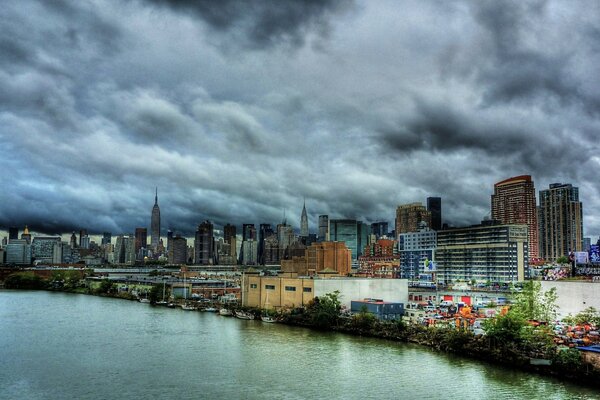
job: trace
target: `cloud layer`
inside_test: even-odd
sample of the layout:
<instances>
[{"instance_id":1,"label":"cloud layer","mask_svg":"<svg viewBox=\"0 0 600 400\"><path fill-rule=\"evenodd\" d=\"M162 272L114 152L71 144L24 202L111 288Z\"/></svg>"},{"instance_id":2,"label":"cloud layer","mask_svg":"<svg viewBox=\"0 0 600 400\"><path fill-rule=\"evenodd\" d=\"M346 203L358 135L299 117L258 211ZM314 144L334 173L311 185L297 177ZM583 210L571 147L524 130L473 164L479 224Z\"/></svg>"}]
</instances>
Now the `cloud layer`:
<instances>
[{"instance_id":1,"label":"cloud layer","mask_svg":"<svg viewBox=\"0 0 600 400\"><path fill-rule=\"evenodd\" d=\"M28 224L41 232L58 233L85 228L92 232L132 232L136 226L148 226L155 185L158 189L164 227L190 235L201 220L210 219L217 224L279 222L285 210L288 220L298 227L304 197L314 231L318 214L392 222L397 204L424 200L428 196L442 196L444 220L455 225L475 223L488 214L493 184L510 176L532 174L538 190L553 182L569 182L580 187L586 237L600 235L598 171L599 167L600 83L596 76L600 58L600 8L596 2L406 2L286 1L274 2L134 0L130 1L48 2L26 0L0 9L0 165L3 172L0 196L0 228Z\"/></svg>"}]
</instances>

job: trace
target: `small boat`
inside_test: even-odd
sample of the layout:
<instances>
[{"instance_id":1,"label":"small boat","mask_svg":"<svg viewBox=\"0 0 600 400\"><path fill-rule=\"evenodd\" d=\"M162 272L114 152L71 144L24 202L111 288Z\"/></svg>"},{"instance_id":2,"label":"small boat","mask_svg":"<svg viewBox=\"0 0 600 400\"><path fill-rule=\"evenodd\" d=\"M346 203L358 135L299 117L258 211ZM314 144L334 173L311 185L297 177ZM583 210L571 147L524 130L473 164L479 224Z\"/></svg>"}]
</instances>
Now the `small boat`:
<instances>
[{"instance_id":1,"label":"small boat","mask_svg":"<svg viewBox=\"0 0 600 400\"><path fill-rule=\"evenodd\" d=\"M241 311L236 311L235 313L235 317L241 319L249 320L253 320L255 318L253 314Z\"/></svg>"},{"instance_id":2,"label":"small boat","mask_svg":"<svg viewBox=\"0 0 600 400\"><path fill-rule=\"evenodd\" d=\"M155 305L160 306L168 306L169 303L166 301L157 301L155 304Z\"/></svg>"},{"instance_id":3,"label":"small boat","mask_svg":"<svg viewBox=\"0 0 600 400\"><path fill-rule=\"evenodd\" d=\"M170 308L175 308L176 306L176 304L171 302L167 304L167 307Z\"/></svg>"},{"instance_id":4,"label":"small boat","mask_svg":"<svg viewBox=\"0 0 600 400\"><path fill-rule=\"evenodd\" d=\"M217 312L217 309L213 307L209 307L207 308L206 308L202 311L209 312Z\"/></svg>"},{"instance_id":5,"label":"small boat","mask_svg":"<svg viewBox=\"0 0 600 400\"><path fill-rule=\"evenodd\" d=\"M146 298L140 298L139 301L141 303L150 303L150 300Z\"/></svg>"},{"instance_id":6,"label":"small boat","mask_svg":"<svg viewBox=\"0 0 600 400\"><path fill-rule=\"evenodd\" d=\"M196 309L196 307L191 305L186 304L182 304L184 305L181 305L182 310L187 311L195 311Z\"/></svg>"},{"instance_id":7,"label":"small boat","mask_svg":"<svg viewBox=\"0 0 600 400\"><path fill-rule=\"evenodd\" d=\"M233 315L231 311L231 310L225 308L221 308L219 311L219 315L224 316L231 316Z\"/></svg>"},{"instance_id":8,"label":"small boat","mask_svg":"<svg viewBox=\"0 0 600 400\"><path fill-rule=\"evenodd\" d=\"M261 321L269 323L273 323L278 321L274 318L270 316L266 315L262 316L261 317Z\"/></svg>"}]
</instances>

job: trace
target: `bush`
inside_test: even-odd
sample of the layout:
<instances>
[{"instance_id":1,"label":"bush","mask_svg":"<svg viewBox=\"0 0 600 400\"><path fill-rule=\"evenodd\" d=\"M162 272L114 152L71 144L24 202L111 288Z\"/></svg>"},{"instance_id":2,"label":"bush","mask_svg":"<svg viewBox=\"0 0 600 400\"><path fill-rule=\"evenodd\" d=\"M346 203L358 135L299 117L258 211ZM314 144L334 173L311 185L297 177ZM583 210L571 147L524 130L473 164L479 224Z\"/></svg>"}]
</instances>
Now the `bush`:
<instances>
[{"instance_id":1,"label":"bush","mask_svg":"<svg viewBox=\"0 0 600 400\"><path fill-rule=\"evenodd\" d=\"M43 289L47 287L47 282L43 279L32 272L20 272L9 275L5 280L4 284L6 288L11 289Z\"/></svg>"}]
</instances>

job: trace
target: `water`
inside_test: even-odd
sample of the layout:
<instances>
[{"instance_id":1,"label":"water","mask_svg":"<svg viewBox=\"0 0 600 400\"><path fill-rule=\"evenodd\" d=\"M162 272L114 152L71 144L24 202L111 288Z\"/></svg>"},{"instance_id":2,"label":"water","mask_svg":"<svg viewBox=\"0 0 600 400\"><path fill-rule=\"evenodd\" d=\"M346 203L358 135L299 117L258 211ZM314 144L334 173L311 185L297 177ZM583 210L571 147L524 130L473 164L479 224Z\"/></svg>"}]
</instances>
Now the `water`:
<instances>
[{"instance_id":1,"label":"water","mask_svg":"<svg viewBox=\"0 0 600 400\"><path fill-rule=\"evenodd\" d=\"M128 399L132 398L191 399L468 399L583 399L600 398L599 392L549 379L452 356L435 353L424 347L285 326L223 317L208 313L188 312L114 299L60 293L17 291L0 291L0 399Z\"/></svg>"}]
</instances>

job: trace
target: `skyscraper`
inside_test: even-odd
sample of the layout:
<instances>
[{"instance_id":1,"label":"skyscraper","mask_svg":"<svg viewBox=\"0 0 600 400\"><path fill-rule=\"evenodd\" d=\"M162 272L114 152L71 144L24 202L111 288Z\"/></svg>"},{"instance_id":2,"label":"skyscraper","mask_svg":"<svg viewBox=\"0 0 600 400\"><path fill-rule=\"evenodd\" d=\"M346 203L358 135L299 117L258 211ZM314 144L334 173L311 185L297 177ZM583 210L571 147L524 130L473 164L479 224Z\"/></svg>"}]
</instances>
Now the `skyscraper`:
<instances>
[{"instance_id":1,"label":"skyscraper","mask_svg":"<svg viewBox=\"0 0 600 400\"><path fill-rule=\"evenodd\" d=\"M135 252L136 256L139 256L141 248L147 248L147 228L136 228L135 231Z\"/></svg>"},{"instance_id":2,"label":"skyscraper","mask_svg":"<svg viewBox=\"0 0 600 400\"><path fill-rule=\"evenodd\" d=\"M415 203L412 203L398 206L396 211L395 232L395 236L403 233L419 231L421 222L426 222L427 227L431 227L431 212L426 209L419 201Z\"/></svg>"},{"instance_id":3,"label":"skyscraper","mask_svg":"<svg viewBox=\"0 0 600 400\"><path fill-rule=\"evenodd\" d=\"M230 264L236 264L232 261L237 259L237 246L236 225L226 224L224 227L224 240L230 247L229 252L229 256L231 257Z\"/></svg>"},{"instance_id":4,"label":"skyscraper","mask_svg":"<svg viewBox=\"0 0 600 400\"><path fill-rule=\"evenodd\" d=\"M532 180L530 175L522 175L503 180L494 185L494 193L491 197L491 216L493 220L497 220L504 224L526 224L528 228L528 249L530 258L538 258L538 229L536 203L534 182Z\"/></svg>"},{"instance_id":5,"label":"skyscraper","mask_svg":"<svg viewBox=\"0 0 600 400\"><path fill-rule=\"evenodd\" d=\"M109 232L104 232L102 236L101 245L104 246L110 244L111 244L112 236L113 235Z\"/></svg>"},{"instance_id":6,"label":"skyscraper","mask_svg":"<svg viewBox=\"0 0 600 400\"><path fill-rule=\"evenodd\" d=\"M329 239L329 219L328 215L319 215L318 221L319 225L318 232L318 241L328 241Z\"/></svg>"},{"instance_id":7,"label":"skyscraper","mask_svg":"<svg viewBox=\"0 0 600 400\"><path fill-rule=\"evenodd\" d=\"M302 211L301 216L300 232L300 236L304 238L308 237L309 233L308 223L307 210L306 212L305 202L304 202Z\"/></svg>"},{"instance_id":8,"label":"skyscraper","mask_svg":"<svg viewBox=\"0 0 600 400\"><path fill-rule=\"evenodd\" d=\"M387 236L388 234L388 222L382 222L375 222L371 224L371 234L375 235L377 239L381 238L383 236Z\"/></svg>"},{"instance_id":9,"label":"skyscraper","mask_svg":"<svg viewBox=\"0 0 600 400\"><path fill-rule=\"evenodd\" d=\"M157 251L159 245L160 235L160 209L158 205L157 194L157 189L156 187L155 197L155 201L154 205L152 209L151 218L151 246L153 251Z\"/></svg>"},{"instance_id":10,"label":"skyscraper","mask_svg":"<svg viewBox=\"0 0 600 400\"><path fill-rule=\"evenodd\" d=\"M18 231L19 233L18 227L9 227L9 241L18 239Z\"/></svg>"},{"instance_id":11,"label":"skyscraper","mask_svg":"<svg viewBox=\"0 0 600 400\"><path fill-rule=\"evenodd\" d=\"M363 250L367 243L367 237L370 229L362 221L350 220L343 220L330 220L330 240L344 242L351 253L352 259L356 259L361 255Z\"/></svg>"},{"instance_id":12,"label":"skyscraper","mask_svg":"<svg viewBox=\"0 0 600 400\"><path fill-rule=\"evenodd\" d=\"M579 189L569 184L554 183L549 185L549 189L539 191L539 200L540 204L538 218L540 250L540 257L554 261L561 256L568 256L570 251L581 251L583 239L582 204L579 200Z\"/></svg>"},{"instance_id":13,"label":"skyscraper","mask_svg":"<svg viewBox=\"0 0 600 400\"><path fill-rule=\"evenodd\" d=\"M265 238L269 237L274 233L271 224L260 224L259 229L258 252L258 264L263 265L265 264L264 259L264 244Z\"/></svg>"},{"instance_id":14,"label":"skyscraper","mask_svg":"<svg viewBox=\"0 0 600 400\"><path fill-rule=\"evenodd\" d=\"M431 229L438 231L442 229L442 216L441 201L441 197L427 197L427 209L431 214Z\"/></svg>"},{"instance_id":15,"label":"skyscraper","mask_svg":"<svg viewBox=\"0 0 600 400\"><path fill-rule=\"evenodd\" d=\"M197 264L206 265L213 264L213 225L210 221L206 220L199 225L196 232L194 245L195 253L195 258L194 262Z\"/></svg>"}]
</instances>

